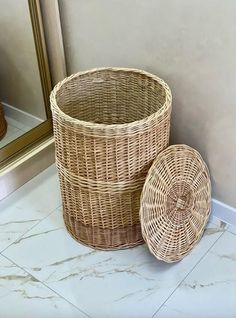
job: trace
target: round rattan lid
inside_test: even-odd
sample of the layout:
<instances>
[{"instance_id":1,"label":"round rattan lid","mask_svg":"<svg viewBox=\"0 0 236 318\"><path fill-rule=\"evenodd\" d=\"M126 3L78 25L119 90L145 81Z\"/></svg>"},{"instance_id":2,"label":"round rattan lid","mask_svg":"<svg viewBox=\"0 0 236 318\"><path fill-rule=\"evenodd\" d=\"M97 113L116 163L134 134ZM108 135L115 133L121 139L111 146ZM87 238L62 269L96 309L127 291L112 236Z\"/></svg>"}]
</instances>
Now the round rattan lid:
<instances>
[{"instance_id":1,"label":"round rattan lid","mask_svg":"<svg viewBox=\"0 0 236 318\"><path fill-rule=\"evenodd\" d=\"M173 262L181 260L185 255L189 253L201 237L210 214L210 207L211 187L208 169L201 156L197 151L186 145L175 145L169 147L158 155L148 173L143 189L141 197L140 218L143 237L147 244L152 254L159 259L168 262Z\"/></svg>"}]
</instances>

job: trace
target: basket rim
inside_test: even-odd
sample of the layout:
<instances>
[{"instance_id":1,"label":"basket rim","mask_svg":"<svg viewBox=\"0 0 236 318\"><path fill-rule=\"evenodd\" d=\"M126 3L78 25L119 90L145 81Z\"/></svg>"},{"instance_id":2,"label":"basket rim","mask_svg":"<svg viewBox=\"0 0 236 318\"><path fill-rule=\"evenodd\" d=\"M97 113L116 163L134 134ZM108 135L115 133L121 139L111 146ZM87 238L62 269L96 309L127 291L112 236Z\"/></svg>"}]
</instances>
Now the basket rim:
<instances>
[{"instance_id":1,"label":"basket rim","mask_svg":"<svg viewBox=\"0 0 236 318\"><path fill-rule=\"evenodd\" d=\"M52 112L53 114L53 110L59 114L63 118L72 124L80 125L89 128L95 128L107 130L130 128L136 127L147 123L164 114L166 111L171 110L172 98L171 90L166 82L157 76L149 72L134 68L107 67L101 67L99 68L95 68L75 73L67 77L58 83L53 89L50 95L50 103ZM126 123L117 124L113 124L95 123L90 121L86 121L79 119L74 118L64 112L60 108L57 103L57 94L60 89L64 84L69 82L73 79L82 75L98 72L106 71L119 72L119 71L126 72L131 72L141 74L150 78L158 82L164 89L166 94L164 103L160 109L154 113L150 115L139 120L134 121Z\"/></svg>"}]
</instances>

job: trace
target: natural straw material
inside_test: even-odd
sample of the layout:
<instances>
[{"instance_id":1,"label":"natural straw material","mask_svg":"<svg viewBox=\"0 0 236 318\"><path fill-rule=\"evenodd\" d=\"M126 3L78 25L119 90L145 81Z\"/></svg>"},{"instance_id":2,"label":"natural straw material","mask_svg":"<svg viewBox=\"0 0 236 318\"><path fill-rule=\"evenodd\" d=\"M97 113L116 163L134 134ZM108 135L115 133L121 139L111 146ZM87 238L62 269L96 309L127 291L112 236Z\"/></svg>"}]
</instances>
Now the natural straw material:
<instances>
[{"instance_id":1,"label":"natural straw material","mask_svg":"<svg viewBox=\"0 0 236 318\"><path fill-rule=\"evenodd\" d=\"M171 111L171 92L166 83L154 75L134 69L104 68L77 73L60 82L54 89L51 95L51 107L53 115L53 120L56 150L56 162L60 180L65 224L72 236L81 242L100 249L114 249L134 246L143 242L139 218L140 196L147 172L152 162L158 153L167 147L169 142L170 115Z\"/></svg>"},{"instance_id":2,"label":"natural straw material","mask_svg":"<svg viewBox=\"0 0 236 318\"><path fill-rule=\"evenodd\" d=\"M143 238L147 243L150 250L158 259L168 262L173 262L181 260L185 255L189 253L202 236L204 229L209 217L210 209L211 190L210 181L208 170L206 165L197 151L185 145L175 145L168 148L158 155L149 171L144 186L141 199L140 217L141 221Z\"/></svg>"},{"instance_id":3,"label":"natural straw material","mask_svg":"<svg viewBox=\"0 0 236 318\"><path fill-rule=\"evenodd\" d=\"M0 102L0 140L5 136L7 129L7 124L4 116L4 112L2 104Z\"/></svg>"}]
</instances>

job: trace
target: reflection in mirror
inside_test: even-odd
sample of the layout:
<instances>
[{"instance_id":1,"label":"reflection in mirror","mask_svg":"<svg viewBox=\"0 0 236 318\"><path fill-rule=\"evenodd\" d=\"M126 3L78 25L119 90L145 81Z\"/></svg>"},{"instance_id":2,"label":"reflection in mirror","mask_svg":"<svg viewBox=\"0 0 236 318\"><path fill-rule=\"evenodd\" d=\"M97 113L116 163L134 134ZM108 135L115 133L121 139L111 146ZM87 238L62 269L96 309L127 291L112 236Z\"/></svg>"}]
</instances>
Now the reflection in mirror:
<instances>
[{"instance_id":1,"label":"reflection in mirror","mask_svg":"<svg viewBox=\"0 0 236 318\"><path fill-rule=\"evenodd\" d=\"M0 85L0 149L14 140L46 120L47 118L46 114L38 64L30 14L28 0L0 0Z\"/></svg>"}]
</instances>

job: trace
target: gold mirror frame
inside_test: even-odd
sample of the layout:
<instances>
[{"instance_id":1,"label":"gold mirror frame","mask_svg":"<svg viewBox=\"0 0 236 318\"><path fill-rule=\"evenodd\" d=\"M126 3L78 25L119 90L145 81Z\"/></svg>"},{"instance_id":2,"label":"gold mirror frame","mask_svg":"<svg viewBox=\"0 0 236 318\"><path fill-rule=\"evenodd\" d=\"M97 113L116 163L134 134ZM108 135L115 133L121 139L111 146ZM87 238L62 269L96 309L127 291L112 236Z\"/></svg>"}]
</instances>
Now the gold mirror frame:
<instances>
[{"instance_id":1,"label":"gold mirror frame","mask_svg":"<svg viewBox=\"0 0 236 318\"><path fill-rule=\"evenodd\" d=\"M40 4L40 0L28 0L29 9L32 25L34 39L36 51L39 70L44 102L47 118L48 119L41 124L27 132L1 149L0 150L0 168L4 167L7 164L12 160L18 155L36 143L52 134L52 124L50 107L49 102L49 96L52 89L52 85L49 66L44 33L41 11Z\"/></svg>"}]
</instances>

